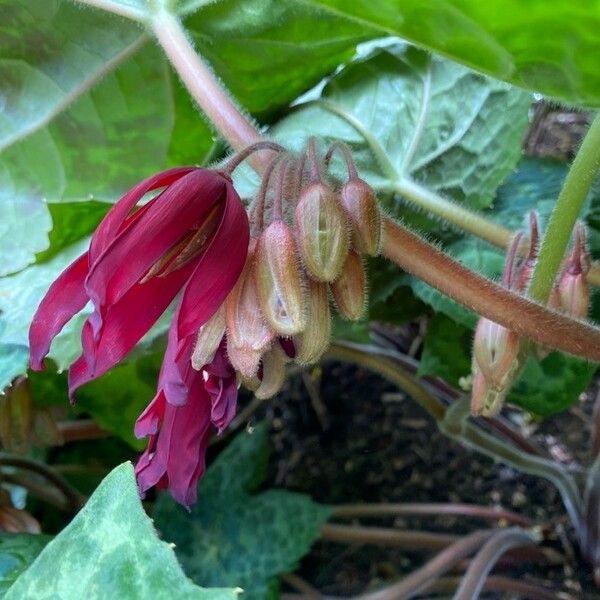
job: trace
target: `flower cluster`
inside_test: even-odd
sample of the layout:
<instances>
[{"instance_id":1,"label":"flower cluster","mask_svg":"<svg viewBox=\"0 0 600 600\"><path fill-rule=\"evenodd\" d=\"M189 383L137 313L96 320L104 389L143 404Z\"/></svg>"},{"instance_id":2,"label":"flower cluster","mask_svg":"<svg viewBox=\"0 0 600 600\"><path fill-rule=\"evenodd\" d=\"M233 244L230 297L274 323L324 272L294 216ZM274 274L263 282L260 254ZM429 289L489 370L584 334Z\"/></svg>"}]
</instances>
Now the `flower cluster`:
<instances>
[{"instance_id":1,"label":"flower cluster","mask_svg":"<svg viewBox=\"0 0 600 600\"><path fill-rule=\"evenodd\" d=\"M549 353L548 348L523 344L516 333L482 316L477 324L473 346L471 410L474 415L492 416L499 411L528 354L531 350L541 360ZM584 224L578 223L575 229L572 250L563 263L550 294L548 307L576 318L586 318L589 309L590 295L587 277L591 262L586 246L586 233ZM539 230L537 213L531 212L529 216L529 235L520 232L515 235L508 250L502 281L506 288L525 295L533 273L539 249ZM527 248L525 254L522 248L524 244Z\"/></svg>"},{"instance_id":2,"label":"flower cluster","mask_svg":"<svg viewBox=\"0 0 600 600\"><path fill-rule=\"evenodd\" d=\"M352 320L362 317L366 306L366 275L360 255L379 253L382 221L372 189L357 176L348 148L336 143L321 162L311 141L305 156L291 156L280 147L264 174L260 189L249 210L250 218L229 176L240 160L236 157L222 170L183 167L162 172L136 185L115 204L93 234L88 251L73 262L51 286L35 314L30 330L31 368L41 370L51 343L70 318L91 302L93 309L82 330L82 354L69 369L70 398L79 387L105 373L124 358L178 296L155 396L135 424L135 435L149 438L148 446L135 468L141 493L156 485L168 489L176 500L187 506L196 501L197 482L205 470L205 452L213 430L222 431L234 417L240 381L262 398L279 392L284 380L286 362L293 359L303 364L318 361L330 342L329 292L340 314ZM339 185L321 174L336 149L343 153L348 167L348 181Z\"/></svg>"}]
</instances>

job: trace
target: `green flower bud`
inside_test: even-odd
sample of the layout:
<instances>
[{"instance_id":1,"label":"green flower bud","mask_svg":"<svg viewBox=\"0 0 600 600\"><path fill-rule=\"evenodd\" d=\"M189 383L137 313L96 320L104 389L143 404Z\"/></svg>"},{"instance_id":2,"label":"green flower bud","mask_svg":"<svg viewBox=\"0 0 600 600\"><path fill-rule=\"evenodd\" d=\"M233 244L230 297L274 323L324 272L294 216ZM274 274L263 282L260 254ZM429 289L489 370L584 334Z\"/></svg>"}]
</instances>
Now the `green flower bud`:
<instances>
[{"instance_id":1,"label":"green flower bud","mask_svg":"<svg viewBox=\"0 0 600 600\"><path fill-rule=\"evenodd\" d=\"M309 294L308 299L307 325L303 333L294 338L296 349L295 360L301 364L311 364L317 362L328 348L331 336L331 317L326 283L310 280L308 290Z\"/></svg>"}]
</instances>

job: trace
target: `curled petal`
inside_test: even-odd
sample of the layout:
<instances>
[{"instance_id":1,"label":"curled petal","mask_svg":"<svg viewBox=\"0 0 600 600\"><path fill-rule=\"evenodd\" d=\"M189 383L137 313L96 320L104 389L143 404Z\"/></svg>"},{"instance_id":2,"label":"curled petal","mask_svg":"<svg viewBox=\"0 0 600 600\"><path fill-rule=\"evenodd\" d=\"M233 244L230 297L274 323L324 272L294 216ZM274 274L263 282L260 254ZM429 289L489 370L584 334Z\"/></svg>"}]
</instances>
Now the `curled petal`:
<instances>
[{"instance_id":1,"label":"curled petal","mask_svg":"<svg viewBox=\"0 0 600 600\"><path fill-rule=\"evenodd\" d=\"M85 253L74 261L53 283L40 304L33 318L29 333L30 356L31 368L35 370L41 370L43 361L49 350L52 341L68 321L85 306L88 300L84 287L84 282L88 268L88 254Z\"/></svg>"}]
</instances>

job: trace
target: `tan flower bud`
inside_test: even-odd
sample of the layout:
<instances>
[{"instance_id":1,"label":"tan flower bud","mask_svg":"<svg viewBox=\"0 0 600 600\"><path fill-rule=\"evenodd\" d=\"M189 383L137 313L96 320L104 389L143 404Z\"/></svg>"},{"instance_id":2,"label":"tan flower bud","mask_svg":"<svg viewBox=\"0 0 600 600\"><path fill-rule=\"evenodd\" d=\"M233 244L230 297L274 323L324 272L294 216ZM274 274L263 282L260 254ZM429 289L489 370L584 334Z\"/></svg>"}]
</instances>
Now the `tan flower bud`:
<instances>
[{"instance_id":1,"label":"tan flower bud","mask_svg":"<svg viewBox=\"0 0 600 600\"><path fill-rule=\"evenodd\" d=\"M348 252L349 244L348 222L345 214L336 199L332 191L325 185L321 183L313 183L303 190L296 207L294 224L297 244L305 266L310 276L316 280L330 282L335 280L339 275Z\"/></svg>"},{"instance_id":2,"label":"tan flower bud","mask_svg":"<svg viewBox=\"0 0 600 600\"><path fill-rule=\"evenodd\" d=\"M473 413L490 416L498 412L518 370L519 363L518 359L520 344L517 334L496 323L481 317L476 328L473 351L473 387L471 403Z\"/></svg>"},{"instance_id":3,"label":"tan flower bud","mask_svg":"<svg viewBox=\"0 0 600 600\"><path fill-rule=\"evenodd\" d=\"M308 302L307 325L303 333L294 338L296 349L295 360L301 364L311 364L317 362L329 346L331 335L331 317L326 283L309 280L309 293Z\"/></svg>"},{"instance_id":4,"label":"tan flower bud","mask_svg":"<svg viewBox=\"0 0 600 600\"><path fill-rule=\"evenodd\" d=\"M374 256L380 254L382 235L382 222L380 210L373 189L364 181L357 177L352 177L343 186L340 193L341 201L351 225L353 246L359 253Z\"/></svg>"},{"instance_id":5,"label":"tan flower bud","mask_svg":"<svg viewBox=\"0 0 600 600\"><path fill-rule=\"evenodd\" d=\"M285 359L284 352L278 344L274 344L262 357L262 379L259 387L255 392L255 396L260 399L267 399L273 396L279 392L285 380Z\"/></svg>"},{"instance_id":6,"label":"tan flower bud","mask_svg":"<svg viewBox=\"0 0 600 600\"><path fill-rule=\"evenodd\" d=\"M354 251L350 251L345 262L340 276L330 285L337 309L341 316L350 320L355 321L359 320L364 316L367 304L367 285L365 269L360 255Z\"/></svg>"},{"instance_id":7,"label":"tan flower bud","mask_svg":"<svg viewBox=\"0 0 600 600\"><path fill-rule=\"evenodd\" d=\"M276 220L265 229L259 238L256 250L254 275L255 277L259 303L266 320L273 330L279 334L289 336L301 332L306 324L306 310L302 271L299 264L293 235L289 227L281 220Z\"/></svg>"},{"instance_id":8,"label":"tan flower bud","mask_svg":"<svg viewBox=\"0 0 600 600\"><path fill-rule=\"evenodd\" d=\"M250 246L245 267L236 284L225 301L225 318L227 333L227 349L229 358L233 367L246 377L251 377L256 374L262 353L273 341L275 334L266 322L260 309L254 274L254 244Z\"/></svg>"},{"instance_id":9,"label":"tan flower bud","mask_svg":"<svg viewBox=\"0 0 600 600\"><path fill-rule=\"evenodd\" d=\"M584 319L588 315L590 299L590 292L587 277L590 267L590 258L586 246L586 233L584 225L579 223L575 230L575 239L572 251L567 260L558 282L558 292L561 309L567 314L576 318Z\"/></svg>"},{"instance_id":10,"label":"tan flower bud","mask_svg":"<svg viewBox=\"0 0 600 600\"><path fill-rule=\"evenodd\" d=\"M192 367L196 370L201 370L204 366L212 361L225 333L225 311L222 305L213 316L199 329L195 347L191 359Z\"/></svg>"}]
</instances>

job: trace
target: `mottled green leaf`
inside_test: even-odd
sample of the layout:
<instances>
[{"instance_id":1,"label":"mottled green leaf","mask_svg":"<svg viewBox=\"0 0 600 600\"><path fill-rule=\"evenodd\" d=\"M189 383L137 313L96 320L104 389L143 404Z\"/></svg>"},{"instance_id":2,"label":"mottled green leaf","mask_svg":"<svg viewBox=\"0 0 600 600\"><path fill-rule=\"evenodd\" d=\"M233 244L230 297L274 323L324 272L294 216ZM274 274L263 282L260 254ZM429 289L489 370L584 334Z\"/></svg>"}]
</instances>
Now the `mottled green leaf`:
<instances>
[{"instance_id":1,"label":"mottled green leaf","mask_svg":"<svg viewBox=\"0 0 600 600\"><path fill-rule=\"evenodd\" d=\"M513 168L519 158L521 139L527 123L529 95L474 73L462 67L403 44L389 44L385 47L376 48L367 56L348 65L330 80L322 91L321 98L334 112L319 105L311 105L293 112L274 127L273 134L284 143L298 147L312 134L327 139L341 139L350 145L362 176L378 189L408 195L409 188L416 183L476 208L490 205L498 186Z\"/></svg>"},{"instance_id":2,"label":"mottled green leaf","mask_svg":"<svg viewBox=\"0 0 600 600\"><path fill-rule=\"evenodd\" d=\"M600 47L597 33L600 28L600 6L595 2L571 2L567 0L531 0L524 2L517 0L490 0L483 2L476 0L374 0L349 2L345 0L306 0L311 6L328 8L332 14L353 19L367 28L377 28L382 36L396 35L488 74L522 87L562 99L569 103L600 106L600 76L596 62Z\"/></svg>"},{"instance_id":3,"label":"mottled green leaf","mask_svg":"<svg viewBox=\"0 0 600 600\"><path fill-rule=\"evenodd\" d=\"M29 568L16 580L5 596L7 600L21 600L25 598L60 598L66 600L113 598L152 600L159 598L180 598L206 600L236 600L236 590L199 588L186 577L178 563L171 547L157 538L151 521L144 512L140 501L131 463L124 463L115 469L106 477L81 511L65 529L49 543Z\"/></svg>"},{"instance_id":4,"label":"mottled green leaf","mask_svg":"<svg viewBox=\"0 0 600 600\"><path fill-rule=\"evenodd\" d=\"M307 496L285 491L271 490L255 495L247 495L257 488L264 477L268 450L268 431L262 424L251 432L240 434L210 467L200 485L198 502L189 515L165 494L158 500L155 512L155 522L165 538L175 543L176 553L189 576L195 581L214 586L229 586L242 587L246 600L263 600L276 597L277 583L275 578L278 574L292 570L318 536L321 526L331 514L331 508L313 503Z\"/></svg>"},{"instance_id":5,"label":"mottled green leaf","mask_svg":"<svg viewBox=\"0 0 600 600\"><path fill-rule=\"evenodd\" d=\"M0 535L0 598L4 598L5 593L22 572L25 571L51 539L51 536L28 534L9 534L5 533Z\"/></svg>"}]
</instances>

